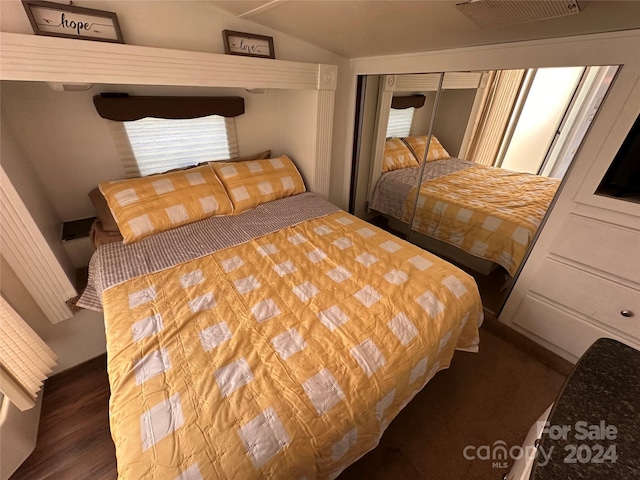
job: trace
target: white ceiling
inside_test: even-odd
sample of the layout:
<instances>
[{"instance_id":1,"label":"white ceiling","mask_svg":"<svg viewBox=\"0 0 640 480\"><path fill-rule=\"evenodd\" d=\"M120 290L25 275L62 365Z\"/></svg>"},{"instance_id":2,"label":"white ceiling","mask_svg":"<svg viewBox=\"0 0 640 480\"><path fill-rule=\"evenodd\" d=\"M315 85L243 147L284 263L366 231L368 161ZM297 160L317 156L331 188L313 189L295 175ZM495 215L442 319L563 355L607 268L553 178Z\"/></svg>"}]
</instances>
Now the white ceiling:
<instances>
[{"instance_id":1,"label":"white ceiling","mask_svg":"<svg viewBox=\"0 0 640 480\"><path fill-rule=\"evenodd\" d=\"M211 1L210 3L235 15L240 15L262 6L269 5L258 13L250 14L246 19L308 42L348 58L404 53L537 39L640 28L640 0L602 0L578 1L581 13L547 20L496 28L481 29L455 7L463 0L421 0L406 1L350 0L296 0L254 1L234 0L230 1Z\"/></svg>"}]
</instances>

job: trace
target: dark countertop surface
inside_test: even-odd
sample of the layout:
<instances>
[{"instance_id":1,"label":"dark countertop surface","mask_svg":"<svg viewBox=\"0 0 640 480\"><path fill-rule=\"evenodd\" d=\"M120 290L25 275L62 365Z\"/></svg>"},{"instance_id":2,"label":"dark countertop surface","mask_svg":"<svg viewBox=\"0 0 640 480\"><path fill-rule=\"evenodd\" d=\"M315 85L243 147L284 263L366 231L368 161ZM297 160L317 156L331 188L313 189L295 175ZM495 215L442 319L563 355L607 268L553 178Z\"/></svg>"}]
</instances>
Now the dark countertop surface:
<instances>
[{"instance_id":1,"label":"dark countertop surface","mask_svg":"<svg viewBox=\"0 0 640 480\"><path fill-rule=\"evenodd\" d=\"M531 476L531 480L595 480L602 479L613 480L640 479L640 352L615 340L602 338L596 341L578 362L565 384L550 414L548 428L544 431Z\"/></svg>"}]
</instances>

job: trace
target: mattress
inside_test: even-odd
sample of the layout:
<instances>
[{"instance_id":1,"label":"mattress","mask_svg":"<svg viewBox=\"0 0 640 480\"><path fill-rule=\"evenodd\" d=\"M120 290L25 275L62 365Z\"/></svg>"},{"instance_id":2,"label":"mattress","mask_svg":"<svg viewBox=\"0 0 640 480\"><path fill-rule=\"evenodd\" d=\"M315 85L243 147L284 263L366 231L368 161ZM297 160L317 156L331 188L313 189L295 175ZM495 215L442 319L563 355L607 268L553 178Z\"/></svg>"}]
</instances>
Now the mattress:
<instances>
[{"instance_id":1,"label":"mattress","mask_svg":"<svg viewBox=\"0 0 640 480\"><path fill-rule=\"evenodd\" d=\"M466 252L504 267L511 276L515 275L560 184L558 179L515 172L498 168L479 165L453 158L426 164L416 204L418 168L398 170L383 174L372 197L371 208L407 223L411 221L413 206L417 207L412 226L414 230L460 248ZM452 162L447 169L447 162Z\"/></svg>"},{"instance_id":2,"label":"mattress","mask_svg":"<svg viewBox=\"0 0 640 480\"><path fill-rule=\"evenodd\" d=\"M333 478L376 445L388 424L437 371L448 367L455 349L477 351L482 308L476 285L469 275L432 255L334 207L314 194L308 193L267 203L233 217L213 217L128 245L113 243L100 247L91 260L89 285L79 304L104 311L107 339L111 430L116 449L120 479L297 478Z\"/></svg>"}]
</instances>

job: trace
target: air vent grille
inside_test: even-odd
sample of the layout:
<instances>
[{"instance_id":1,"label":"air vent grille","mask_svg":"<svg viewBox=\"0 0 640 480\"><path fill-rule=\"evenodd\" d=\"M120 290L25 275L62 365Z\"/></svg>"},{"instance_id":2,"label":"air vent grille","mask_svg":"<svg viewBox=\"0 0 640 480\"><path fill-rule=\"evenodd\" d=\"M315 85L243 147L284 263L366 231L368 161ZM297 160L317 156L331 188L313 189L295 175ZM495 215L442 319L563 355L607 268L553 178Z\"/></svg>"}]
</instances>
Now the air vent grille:
<instances>
[{"instance_id":1,"label":"air vent grille","mask_svg":"<svg viewBox=\"0 0 640 480\"><path fill-rule=\"evenodd\" d=\"M473 0L469 2L456 5L462 12L481 28L498 27L519 24L580 13L577 1L565 0L542 0L538 1L532 0L507 1L502 0Z\"/></svg>"}]
</instances>

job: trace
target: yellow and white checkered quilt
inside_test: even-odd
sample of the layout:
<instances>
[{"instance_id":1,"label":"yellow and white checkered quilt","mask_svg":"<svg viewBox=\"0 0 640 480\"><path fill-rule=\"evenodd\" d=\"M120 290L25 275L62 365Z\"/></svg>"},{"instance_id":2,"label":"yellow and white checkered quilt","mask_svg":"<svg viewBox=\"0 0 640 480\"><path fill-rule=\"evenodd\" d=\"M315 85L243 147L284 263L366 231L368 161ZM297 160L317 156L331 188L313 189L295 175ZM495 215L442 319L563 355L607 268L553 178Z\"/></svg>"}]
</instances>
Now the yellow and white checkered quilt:
<instances>
[{"instance_id":1,"label":"yellow and white checkered quilt","mask_svg":"<svg viewBox=\"0 0 640 480\"><path fill-rule=\"evenodd\" d=\"M103 294L111 387L110 422L117 453L120 479L305 478L332 478L376 445L387 425L436 372L448 367L455 348L476 352L482 309L476 285L464 272L420 249L341 211L293 226L234 247L154 273L136 277L106 290Z\"/></svg>"},{"instance_id":2,"label":"yellow and white checkered quilt","mask_svg":"<svg viewBox=\"0 0 640 480\"><path fill-rule=\"evenodd\" d=\"M456 246L473 255L501 265L513 276L516 272L560 184L558 179L520 173L493 167L476 165L469 168L425 182L421 186L412 229ZM406 200L402 221L409 223L417 189L413 187Z\"/></svg>"}]
</instances>

